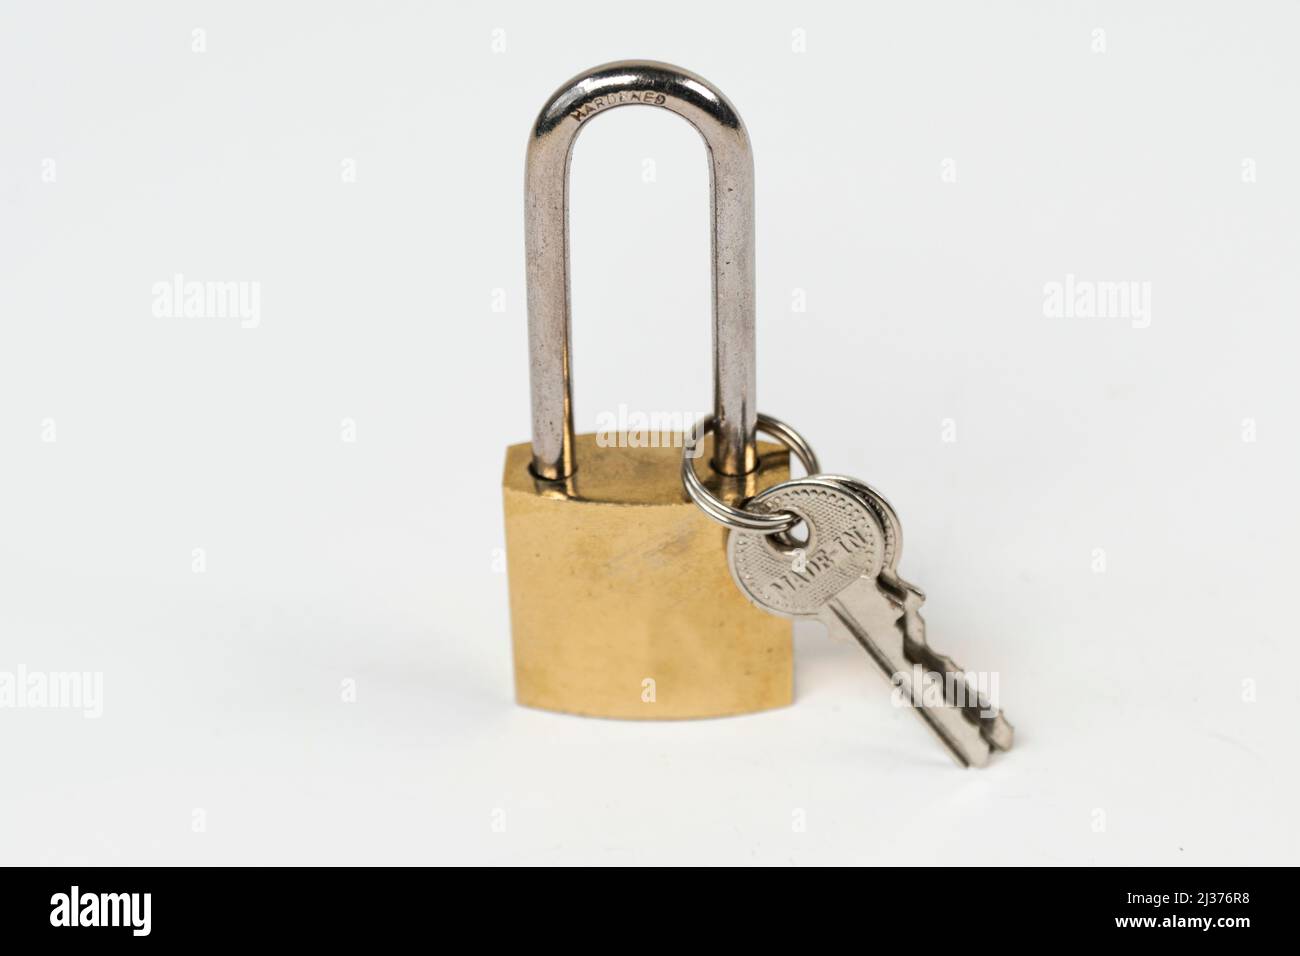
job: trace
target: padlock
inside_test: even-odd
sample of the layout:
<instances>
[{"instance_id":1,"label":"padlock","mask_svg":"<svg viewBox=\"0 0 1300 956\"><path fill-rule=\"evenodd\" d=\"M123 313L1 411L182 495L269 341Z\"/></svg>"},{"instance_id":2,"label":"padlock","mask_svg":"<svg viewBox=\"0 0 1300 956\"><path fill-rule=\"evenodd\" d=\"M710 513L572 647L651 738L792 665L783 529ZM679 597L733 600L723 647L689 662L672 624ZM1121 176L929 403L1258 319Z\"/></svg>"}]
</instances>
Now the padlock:
<instances>
[{"instance_id":1,"label":"padlock","mask_svg":"<svg viewBox=\"0 0 1300 956\"><path fill-rule=\"evenodd\" d=\"M746 129L729 101L703 78L664 63L630 60L598 67L564 84L542 108L531 134L526 161L526 241L532 440L506 449L504 502L516 696L520 705L605 718L664 719L733 715L788 705L794 689L791 623L755 609L730 579L725 553L725 529L709 520L687 497L681 484L682 434L625 435L573 434L567 183L572 145L585 121L611 108L642 103L669 109L695 126L705 140L711 172L714 382L713 428L694 467L711 492L728 502L739 502L789 477L789 454L783 446L756 441L753 161Z\"/></svg>"}]
</instances>

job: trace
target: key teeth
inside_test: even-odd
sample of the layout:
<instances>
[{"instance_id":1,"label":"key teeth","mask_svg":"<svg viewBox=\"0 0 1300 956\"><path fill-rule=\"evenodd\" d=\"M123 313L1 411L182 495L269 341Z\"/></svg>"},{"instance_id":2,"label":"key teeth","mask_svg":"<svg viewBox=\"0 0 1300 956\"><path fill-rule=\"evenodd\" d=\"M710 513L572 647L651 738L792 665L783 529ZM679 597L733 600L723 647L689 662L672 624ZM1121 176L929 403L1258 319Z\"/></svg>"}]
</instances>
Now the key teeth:
<instances>
[{"instance_id":1,"label":"key teeth","mask_svg":"<svg viewBox=\"0 0 1300 956\"><path fill-rule=\"evenodd\" d=\"M903 628L908 657L931 671L942 675L957 674L964 675L965 671L951 657L939 653L929 646L925 637L925 623L919 611L925 595L893 574L888 580L882 575L881 579L887 590L903 597L904 614L900 623ZM987 766L992 751L1008 752L1014 741L1014 728L998 709L992 707L962 677L966 692L975 696L975 703L962 708L963 716L978 726L980 735L989 748L989 752L981 753L979 761L971 761L970 766L982 767Z\"/></svg>"}]
</instances>

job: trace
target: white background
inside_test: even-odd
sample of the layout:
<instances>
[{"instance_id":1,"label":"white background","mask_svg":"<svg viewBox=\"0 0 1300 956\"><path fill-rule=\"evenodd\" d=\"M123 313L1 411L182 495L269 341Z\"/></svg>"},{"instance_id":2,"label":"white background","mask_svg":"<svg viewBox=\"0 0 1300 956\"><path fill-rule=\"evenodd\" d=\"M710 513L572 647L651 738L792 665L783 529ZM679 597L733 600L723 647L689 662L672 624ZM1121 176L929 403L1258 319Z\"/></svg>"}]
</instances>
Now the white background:
<instances>
[{"instance_id":1,"label":"white background","mask_svg":"<svg viewBox=\"0 0 1300 956\"><path fill-rule=\"evenodd\" d=\"M208 3L5 5L0 32L0 670L102 671L103 717L67 710L0 709L0 863L475 862L1008 864L1284 863L1297 852L1295 577L1300 216L1298 9L1291 3L489 4ZM987 771L959 771L851 645L799 628L796 706L761 716L678 724L600 722L526 711L513 705L500 495L503 448L528 436L522 200L523 152L532 117L554 88L581 69L625 56L663 59L702 73L726 92L747 122L756 154L760 407L804 430L829 468L863 476L893 500L907 529L902 572L927 590L931 643L971 669L997 671L1017 747ZM667 112L627 109L600 119L579 140L573 165L575 359L579 429L608 409L704 411L710 406L707 171L697 134ZM152 286L174 276L261 283L261 322L154 316ZM1152 320L1045 318L1044 286L1066 278L1150 282Z\"/></svg>"}]
</instances>

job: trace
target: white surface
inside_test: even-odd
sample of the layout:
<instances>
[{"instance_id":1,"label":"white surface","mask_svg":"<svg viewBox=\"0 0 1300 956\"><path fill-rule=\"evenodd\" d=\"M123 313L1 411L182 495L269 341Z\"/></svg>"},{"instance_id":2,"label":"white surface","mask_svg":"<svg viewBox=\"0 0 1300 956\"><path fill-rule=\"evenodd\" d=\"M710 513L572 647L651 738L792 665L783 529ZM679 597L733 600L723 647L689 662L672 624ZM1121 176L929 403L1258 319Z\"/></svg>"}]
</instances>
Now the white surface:
<instances>
[{"instance_id":1,"label":"white surface","mask_svg":"<svg viewBox=\"0 0 1300 956\"><path fill-rule=\"evenodd\" d=\"M779 4L536 5L282 4L8 5L0 19L0 321L0 669L102 671L103 717L66 710L0 710L0 862L22 863L444 862L1288 863L1296 855L1295 616L1300 177L1294 4ZM970 668L997 670L1017 747L988 772L959 772L851 646L799 631L797 706L753 718L668 725L584 721L513 707L499 487L503 447L528 437L521 186L529 121L554 87L581 68L632 55L675 61L717 82L746 118L757 156L760 406L803 429L829 467L863 476L894 500L908 532L902 571L927 590L931 642ZM580 139L572 168L578 426L614 408L703 411L709 402L706 170L698 137L675 116L630 108L600 119ZM186 278L261 282L261 324L153 316L153 283ZM1044 318L1044 284L1066 278L1150 282L1152 320ZM207 52L191 52L192 29L206 29ZM357 441L341 442L341 419L355 419Z\"/></svg>"}]
</instances>

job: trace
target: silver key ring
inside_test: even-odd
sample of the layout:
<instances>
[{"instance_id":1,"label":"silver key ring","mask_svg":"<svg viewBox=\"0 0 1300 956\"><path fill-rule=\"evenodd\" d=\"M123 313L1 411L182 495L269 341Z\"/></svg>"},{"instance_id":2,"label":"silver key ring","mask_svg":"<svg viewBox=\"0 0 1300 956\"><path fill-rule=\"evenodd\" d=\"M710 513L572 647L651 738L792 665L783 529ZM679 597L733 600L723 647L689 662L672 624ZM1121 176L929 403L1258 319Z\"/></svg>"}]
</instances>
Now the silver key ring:
<instances>
[{"instance_id":1,"label":"silver key ring","mask_svg":"<svg viewBox=\"0 0 1300 956\"><path fill-rule=\"evenodd\" d=\"M791 512L781 511L763 514L743 510L727 504L711 493L699 478L694 467L697 444L715 428L713 416L705 416L684 442L681 475L688 496L711 519L731 529L753 531L774 534L790 530L803 519ZM801 463L810 476L821 472L816 455L806 440L792 427L772 417L757 413L757 431L775 439L787 447Z\"/></svg>"}]
</instances>

